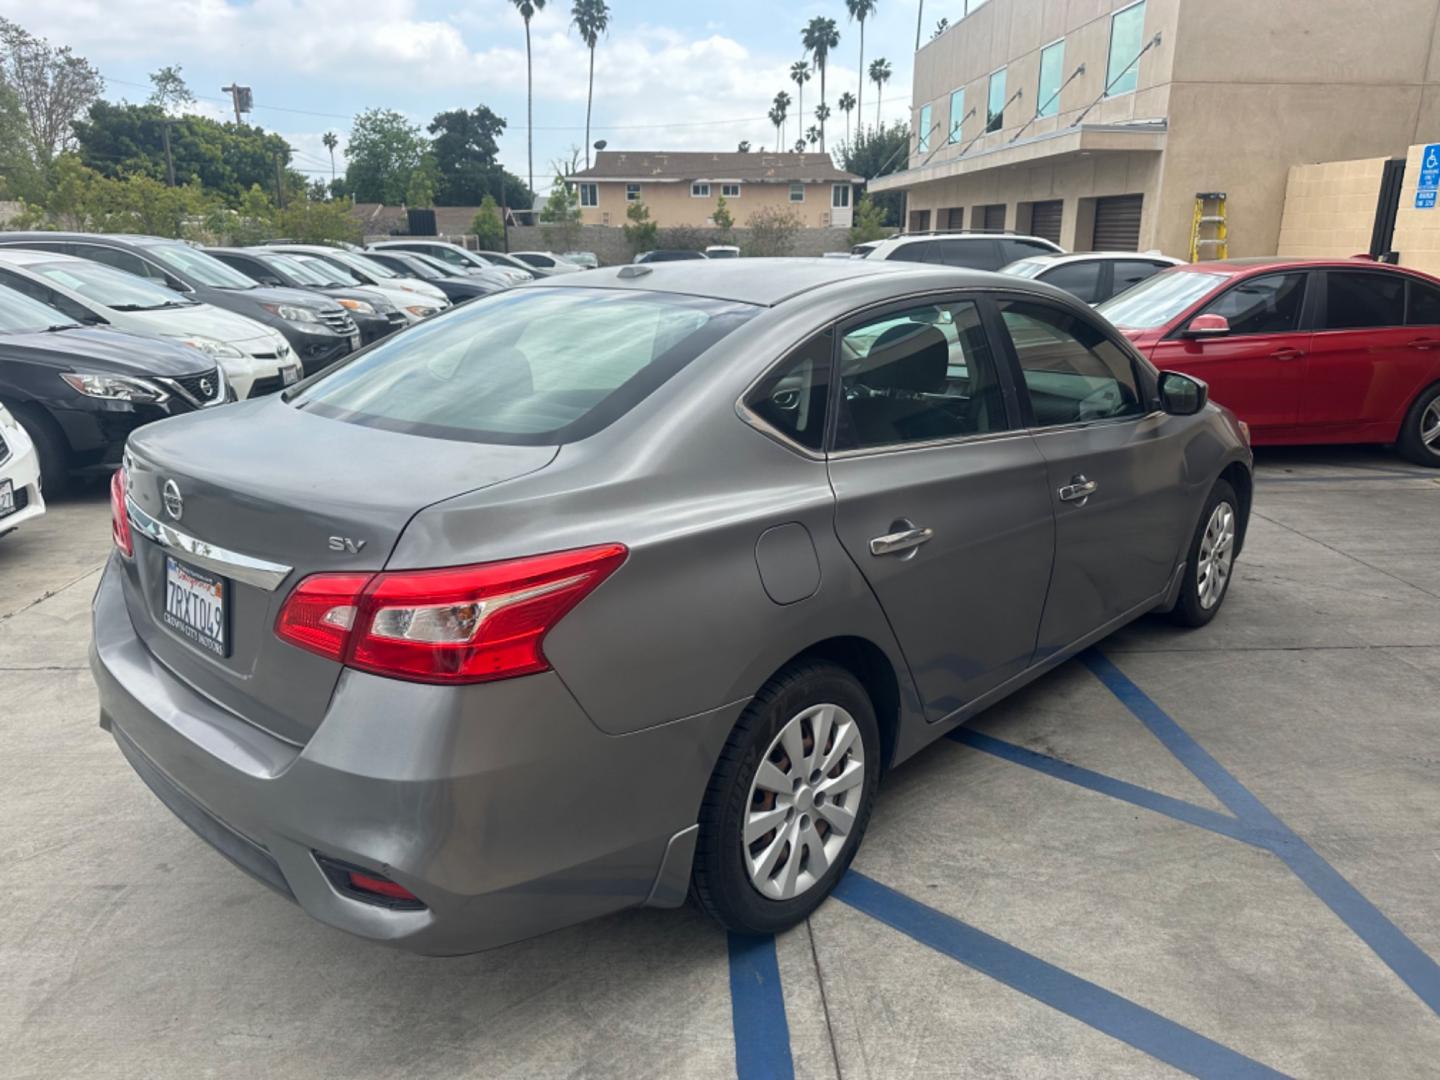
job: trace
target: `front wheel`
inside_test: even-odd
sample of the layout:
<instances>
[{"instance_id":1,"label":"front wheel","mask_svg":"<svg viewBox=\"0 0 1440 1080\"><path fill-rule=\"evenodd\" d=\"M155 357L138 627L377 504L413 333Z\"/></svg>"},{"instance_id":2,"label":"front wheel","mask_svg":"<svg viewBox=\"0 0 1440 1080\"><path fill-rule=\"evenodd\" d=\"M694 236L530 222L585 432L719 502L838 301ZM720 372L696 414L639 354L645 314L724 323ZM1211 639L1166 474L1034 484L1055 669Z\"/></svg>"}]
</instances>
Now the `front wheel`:
<instances>
[{"instance_id":1,"label":"front wheel","mask_svg":"<svg viewBox=\"0 0 1440 1080\"><path fill-rule=\"evenodd\" d=\"M1402 456L1413 463L1433 467L1440 467L1440 383L1424 391L1411 407L1403 423L1397 442L1397 448Z\"/></svg>"},{"instance_id":2,"label":"front wheel","mask_svg":"<svg viewBox=\"0 0 1440 1080\"><path fill-rule=\"evenodd\" d=\"M1218 612L1227 594L1233 570L1238 533L1238 501L1231 484L1219 479L1208 497L1188 553L1180 597L1171 614L1172 621L1187 627L1199 627L1208 624Z\"/></svg>"},{"instance_id":3,"label":"front wheel","mask_svg":"<svg viewBox=\"0 0 1440 1080\"><path fill-rule=\"evenodd\" d=\"M826 662L796 664L769 681L743 713L721 755L702 805L692 891L699 905L727 928L745 934L775 933L801 921L819 906L852 861L867 824L880 767L879 733L873 707L861 684L847 670Z\"/></svg>"}]
</instances>

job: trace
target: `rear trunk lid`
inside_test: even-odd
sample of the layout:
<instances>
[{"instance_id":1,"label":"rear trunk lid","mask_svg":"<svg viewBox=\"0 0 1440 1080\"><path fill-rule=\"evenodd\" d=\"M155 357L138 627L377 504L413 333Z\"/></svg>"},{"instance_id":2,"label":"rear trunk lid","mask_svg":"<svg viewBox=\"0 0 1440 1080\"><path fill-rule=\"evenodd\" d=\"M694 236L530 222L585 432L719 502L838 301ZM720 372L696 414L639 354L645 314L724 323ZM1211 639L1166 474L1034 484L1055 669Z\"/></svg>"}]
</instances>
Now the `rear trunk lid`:
<instances>
[{"instance_id":1,"label":"rear trunk lid","mask_svg":"<svg viewBox=\"0 0 1440 1080\"><path fill-rule=\"evenodd\" d=\"M136 552L127 570L126 597L132 619L145 645L179 677L250 722L292 742L302 745L322 720L342 666L279 640L272 629L285 599L298 581L315 572L373 572L382 569L407 521L427 505L540 470L555 458L556 447L495 445L439 440L363 427L298 410L278 398L265 398L151 425L131 435L127 456ZM211 597L215 578L223 593L217 618L207 624L219 642L167 619L167 591L174 602L178 582Z\"/></svg>"}]
</instances>

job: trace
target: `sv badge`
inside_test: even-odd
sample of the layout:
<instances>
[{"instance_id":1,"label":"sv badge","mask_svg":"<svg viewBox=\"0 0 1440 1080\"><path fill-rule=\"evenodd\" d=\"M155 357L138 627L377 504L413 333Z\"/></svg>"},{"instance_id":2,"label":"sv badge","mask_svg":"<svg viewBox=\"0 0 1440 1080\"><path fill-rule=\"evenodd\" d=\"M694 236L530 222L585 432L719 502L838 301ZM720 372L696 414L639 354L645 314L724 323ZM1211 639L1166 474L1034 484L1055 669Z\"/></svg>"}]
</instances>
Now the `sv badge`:
<instances>
[{"instance_id":1,"label":"sv badge","mask_svg":"<svg viewBox=\"0 0 1440 1080\"><path fill-rule=\"evenodd\" d=\"M358 555L368 543L364 540L355 540L347 537L337 536L330 536L328 540L328 546L331 551L348 553L352 555Z\"/></svg>"}]
</instances>

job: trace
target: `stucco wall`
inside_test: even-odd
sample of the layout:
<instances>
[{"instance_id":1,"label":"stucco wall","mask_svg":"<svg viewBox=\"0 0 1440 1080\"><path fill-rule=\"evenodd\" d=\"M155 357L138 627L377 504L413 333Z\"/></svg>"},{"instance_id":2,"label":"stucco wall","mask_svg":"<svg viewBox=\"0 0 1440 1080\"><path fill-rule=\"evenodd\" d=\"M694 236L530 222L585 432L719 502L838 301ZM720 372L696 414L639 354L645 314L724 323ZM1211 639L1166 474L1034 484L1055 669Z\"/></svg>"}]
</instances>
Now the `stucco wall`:
<instances>
[{"instance_id":1,"label":"stucco wall","mask_svg":"<svg viewBox=\"0 0 1440 1080\"><path fill-rule=\"evenodd\" d=\"M1374 158L1294 166L1290 169L1280 229L1277 254L1289 257L1345 257L1369 250L1386 158Z\"/></svg>"},{"instance_id":2,"label":"stucco wall","mask_svg":"<svg viewBox=\"0 0 1440 1080\"><path fill-rule=\"evenodd\" d=\"M789 183L751 183L742 184L739 197L727 197L728 208L737 226L743 226L750 215L764 207L792 208L807 228L825 228L832 224L832 184L806 184L804 202L790 202ZM690 182L652 182L640 184L640 198L649 210L651 219L663 227L680 226L705 227L717 207L720 183L712 183L710 198L692 197ZM582 210L582 219L586 224L618 227L627 223L626 183L602 181L598 183L599 206ZM842 223L848 226L850 222L846 211Z\"/></svg>"},{"instance_id":3,"label":"stucco wall","mask_svg":"<svg viewBox=\"0 0 1440 1080\"><path fill-rule=\"evenodd\" d=\"M1401 264L1440 276L1440 208L1425 210L1416 209L1415 204L1424 144L1410 147L1407 157L1404 187L1401 195L1392 247L1399 252ZM1440 130L1435 137L1440 141Z\"/></svg>"},{"instance_id":4,"label":"stucco wall","mask_svg":"<svg viewBox=\"0 0 1440 1080\"><path fill-rule=\"evenodd\" d=\"M621 228L598 226L582 226L578 250L594 252L602 265L616 265L631 262L632 255ZM849 250L848 229L804 229L795 235L791 256L819 256L829 252ZM509 231L510 251L548 250L542 227L537 226L511 227ZM733 240L744 252L749 238L749 230L738 228L733 231ZM453 236L445 238L474 249L476 239L472 236ZM708 242L721 243L716 236ZM394 239L388 236L367 239ZM663 229L660 239L664 240Z\"/></svg>"}]
</instances>

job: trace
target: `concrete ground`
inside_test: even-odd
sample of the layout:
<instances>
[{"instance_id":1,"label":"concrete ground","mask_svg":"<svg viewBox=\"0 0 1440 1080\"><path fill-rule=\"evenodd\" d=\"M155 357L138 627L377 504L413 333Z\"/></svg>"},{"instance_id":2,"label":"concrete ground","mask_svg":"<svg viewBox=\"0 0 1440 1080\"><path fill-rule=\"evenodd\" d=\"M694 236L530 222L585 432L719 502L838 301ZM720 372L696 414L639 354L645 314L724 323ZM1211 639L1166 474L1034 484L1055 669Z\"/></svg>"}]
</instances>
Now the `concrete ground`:
<instances>
[{"instance_id":1,"label":"concrete ground","mask_svg":"<svg viewBox=\"0 0 1440 1080\"><path fill-rule=\"evenodd\" d=\"M483 955L442 961L394 953L329 929L235 871L170 815L133 774L96 723L95 693L85 664L89 600L109 545L105 491L86 491L0 543L0 865L8 894L0 927L0 1073L8 1077L773 1077L1239 1076L1420 1077L1440 1071L1440 813L1440 479L1380 450L1263 453L1250 538L1225 610L1209 628L1188 634L1145 619L986 714L960 739L944 739L887 778L854 872L811 921L771 942L732 941L693 911L633 911Z\"/></svg>"}]
</instances>

